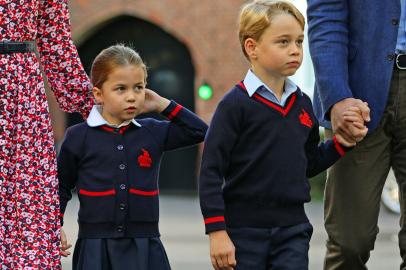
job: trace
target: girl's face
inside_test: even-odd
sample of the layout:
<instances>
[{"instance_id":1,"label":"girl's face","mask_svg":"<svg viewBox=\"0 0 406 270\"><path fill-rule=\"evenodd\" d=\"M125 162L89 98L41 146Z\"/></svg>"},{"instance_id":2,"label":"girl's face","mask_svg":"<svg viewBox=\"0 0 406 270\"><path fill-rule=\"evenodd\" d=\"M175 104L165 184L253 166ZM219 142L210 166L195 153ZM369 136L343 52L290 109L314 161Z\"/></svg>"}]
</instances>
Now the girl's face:
<instances>
[{"instance_id":1,"label":"girl's face","mask_svg":"<svg viewBox=\"0 0 406 270\"><path fill-rule=\"evenodd\" d=\"M101 89L94 87L93 89L93 93L97 102L102 105L102 115L105 120L111 124L119 125L125 121L133 119L136 116L141 113L145 98L145 74L143 69L141 66L129 65L115 67L113 70L108 76L106 81L102 85Z\"/></svg>"},{"instance_id":2,"label":"girl's face","mask_svg":"<svg viewBox=\"0 0 406 270\"><path fill-rule=\"evenodd\" d=\"M293 75L300 66L303 58L303 50L302 46L304 35L302 28L298 21L291 14L279 14L273 18L270 26L264 32L259 41L256 42L254 52L256 58L257 66L265 71L269 75L277 77L284 77Z\"/></svg>"}]
</instances>

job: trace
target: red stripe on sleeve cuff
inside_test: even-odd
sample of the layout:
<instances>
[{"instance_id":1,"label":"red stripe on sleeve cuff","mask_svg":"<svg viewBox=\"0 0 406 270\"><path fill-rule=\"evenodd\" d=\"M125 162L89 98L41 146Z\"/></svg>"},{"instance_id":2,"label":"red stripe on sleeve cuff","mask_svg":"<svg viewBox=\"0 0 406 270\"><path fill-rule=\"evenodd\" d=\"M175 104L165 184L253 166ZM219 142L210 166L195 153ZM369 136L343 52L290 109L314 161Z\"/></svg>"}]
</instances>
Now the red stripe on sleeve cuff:
<instances>
[{"instance_id":1,"label":"red stripe on sleeve cuff","mask_svg":"<svg viewBox=\"0 0 406 270\"><path fill-rule=\"evenodd\" d=\"M225 221L224 216L216 216L218 217L213 217L204 219L204 223L207 224L219 222L223 222Z\"/></svg>"},{"instance_id":2,"label":"red stripe on sleeve cuff","mask_svg":"<svg viewBox=\"0 0 406 270\"><path fill-rule=\"evenodd\" d=\"M178 104L173 111L169 114L168 119L172 120L179 112L183 107L183 106Z\"/></svg>"},{"instance_id":3,"label":"red stripe on sleeve cuff","mask_svg":"<svg viewBox=\"0 0 406 270\"><path fill-rule=\"evenodd\" d=\"M339 156L343 156L345 155L345 151L344 150L337 140L336 135L335 137L334 135L333 140L335 147L336 151L341 155Z\"/></svg>"}]
</instances>

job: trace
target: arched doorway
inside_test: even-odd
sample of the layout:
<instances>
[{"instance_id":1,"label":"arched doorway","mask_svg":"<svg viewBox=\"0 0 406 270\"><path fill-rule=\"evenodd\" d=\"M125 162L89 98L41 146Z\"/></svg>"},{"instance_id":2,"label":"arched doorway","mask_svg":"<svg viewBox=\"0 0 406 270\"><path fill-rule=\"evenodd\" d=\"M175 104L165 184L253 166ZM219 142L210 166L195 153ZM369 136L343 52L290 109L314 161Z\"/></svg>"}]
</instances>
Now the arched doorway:
<instances>
[{"instance_id":1,"label":"arched doorway","mask_svg":"<svg viewBox=\"0 0 406 270\"><path fill-rule=\"evenodd\" d=\"M161 28L149 22L130 16L119 16L99 26L93 32L78 48L79 54L82 62L89 75L91 64L95 56L103 49L111 45L118 43L123 43L131 46L138 51L146 63L149 70L148 83L148 87L155 90L161 95L174 100L194 111L194 68L188 48L173 36L166 32ZM196 167L197 147L180 150L173 152L167 152L164 156L160 172L160 188L167 190L196 190ZM78 121L77 116L71 115L68 121L69 125ZM161 117L156 115L153 117Z\"/></svg>"}]
</instances>

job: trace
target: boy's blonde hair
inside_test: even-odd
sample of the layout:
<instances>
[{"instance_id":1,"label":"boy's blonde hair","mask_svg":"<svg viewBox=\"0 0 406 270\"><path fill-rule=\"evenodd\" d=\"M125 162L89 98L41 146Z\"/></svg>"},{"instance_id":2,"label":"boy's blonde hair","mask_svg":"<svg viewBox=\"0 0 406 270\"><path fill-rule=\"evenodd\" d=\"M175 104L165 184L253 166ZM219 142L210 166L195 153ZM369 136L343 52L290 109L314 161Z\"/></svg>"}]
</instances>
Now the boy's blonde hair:
<instances>
[{"instance_id":1,"label":"boy's blonde hair","mask_svg":"<svg viewBox=\"0 0 406 270\"><path fill-rule=\"evenodd\" d=\"M249 38L259 41L262 35L265 31L271 24L272 20L275 16L283 13L292 15L299 23L304 31L305 20L304 16L300 12L293 4L286 1L276 0L255 0L247 4L242 7L239 18L239 38L242 50L247 59L249 58L245 50L245 40Z\"/></svg>"},{"instance_id":2,"label":"boy's blonde hair","mask_svg":"<svg viewBox=\"0 0 406 270\"><path fill-rule=\"evenodd\" d=\"M145 76L144 77L146 83L147 75L147 70L146 66L138 53L133 49L122 44L118 44L109 47L101 51L96 57L93 62L91 70L91 80L94 87L101 89L103 83L107 80L108 76L113 70L114 68L129 65L133 65L141 67L144 71Z\"/></svg>"}]
</instances>

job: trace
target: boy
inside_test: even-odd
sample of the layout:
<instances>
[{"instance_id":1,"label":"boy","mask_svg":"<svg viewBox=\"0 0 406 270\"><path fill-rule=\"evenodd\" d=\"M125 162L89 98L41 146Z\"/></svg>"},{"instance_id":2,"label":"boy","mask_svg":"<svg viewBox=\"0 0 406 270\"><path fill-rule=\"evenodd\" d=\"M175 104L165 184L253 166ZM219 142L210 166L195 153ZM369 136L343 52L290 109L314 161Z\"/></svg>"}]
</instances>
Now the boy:
<instances>
[{"instance_id":1,"label":"boy","mask_svg":"<svg viewBox=\"0 0 406 270\"><path fill-rule=\"evenodd\" d=\"M207 136L203 155L199 185L200 201L206 227L206 232L210 238L211 261L215 269L300 269L308 269L308 251L312 229L304 210L304 203L310 201L308 177L314 176L328 168L354 145L339 137L319 145L319 126L312 109L311 100L287 77L293 75L300 66L303 54L302 44L303 40L304 20L302 15L292 4L282 1L261 0L244 5L240 15L239 34L242 50L252 66L244 80L228 92L220 102L212 120ZM358 108L352 107L344 113L345 120L352 122L351 131L365 135L367 131Z\"/></svg>"}]
</instances>

